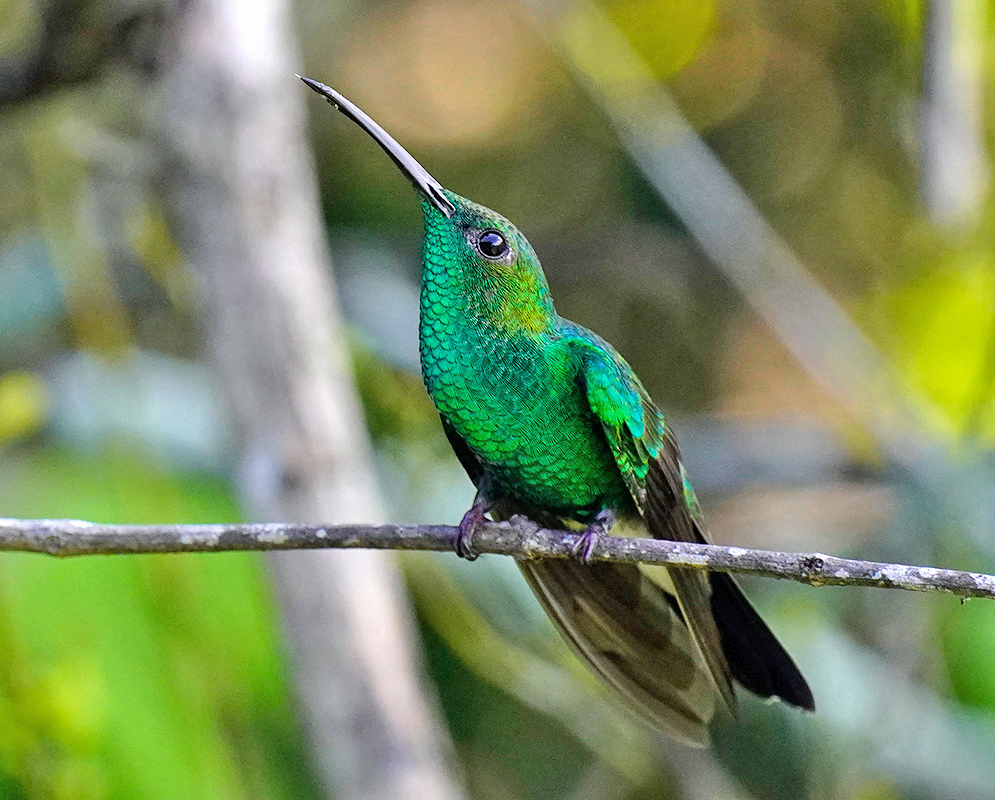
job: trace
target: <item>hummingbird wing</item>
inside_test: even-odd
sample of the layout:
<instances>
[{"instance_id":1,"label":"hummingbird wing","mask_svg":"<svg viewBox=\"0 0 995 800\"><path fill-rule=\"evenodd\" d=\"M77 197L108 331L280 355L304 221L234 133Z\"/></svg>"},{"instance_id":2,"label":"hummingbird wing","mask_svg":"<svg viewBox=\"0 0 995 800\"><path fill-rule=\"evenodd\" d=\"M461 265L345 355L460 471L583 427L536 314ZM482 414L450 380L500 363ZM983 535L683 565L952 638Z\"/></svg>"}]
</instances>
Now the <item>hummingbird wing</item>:
<instances>
[{"instance_id":1,"label":"hummingbird wing","mask_svg":"<svg viewBox=\"0 0 995 800\"><path fill-rule=\"evenodd\" d=\"M704 538L697 517L697 503L681 463L677 444L663 417L628 364L605 343L593 343L581 339L584 356L581 376L592 413L601 424L624 481L653 538L693 542ZM723 649L721 636L712 610L710 581L707 573L693 569L665 568L679 606L694 641L725 704L735 715L737 703L732 683L732 672Z\"/></svg>"},{"instance_id":2,"label":"hummingbird wing","mask_svg":"<svg viewBox=\"0 0 995 800\"><path fill-rule=\"evenodd\" d=\"M670 428L629 365L607 344L585 331L581 338L583 357L582 377L592 412L600 421L623 478L650 533L654 538L702 543L708 542L700 507L681 460L679 448ZM762 697L777 697L799 707L814 711L814 697L798 668L730 575L677 568L663 568L670 577L682 614L723 699L735 714L736 703L732 685L733 676L747 689ZM658 567L642 567L647 571L659 571Z\"/></svg>"},{"instance_id":3,"label":"hummingbird wing","mask_svg":"<svg viewBox=\"0 0 995 800\"><path fill-rule=\"evenodd\" d=\"M713 715L716 694L678 609L670 602L673 598L635 566L603 563L587 565L564 560L519 561L524 576L549 616L576 654L642 718L691 746L702 746L709 742L708 724Z\"/></svg>"},{"instance_id":4,"label":"hummingbird wing","mask_svg":"<svg viewBox=\"0 0 995 800\"><path fill-rule=\"evenodd\" d=\"M705 745L709 740L708 724L714 712L715 696L711 681L704 670L682 616L667 593L635 566L611 564L585 565L563 560L518 561L527 583L575 653L640 716L690 745ZM443 429L462 466L476 485L484 475L484 468L448 420L442 415ZM506 517L520 509L497 507L492 514L497 518ZM562 519L536 520L555 527L567 524Z\"/></svg>"}]
</instances>

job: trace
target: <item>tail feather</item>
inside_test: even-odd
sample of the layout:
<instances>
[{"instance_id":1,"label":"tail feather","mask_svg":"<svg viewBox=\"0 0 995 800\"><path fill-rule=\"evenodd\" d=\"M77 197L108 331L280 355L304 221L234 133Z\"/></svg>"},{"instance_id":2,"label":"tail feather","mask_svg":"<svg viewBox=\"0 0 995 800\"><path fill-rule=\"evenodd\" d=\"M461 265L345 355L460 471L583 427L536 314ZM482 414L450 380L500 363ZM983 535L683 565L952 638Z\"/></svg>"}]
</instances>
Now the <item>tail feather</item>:
<instances>
[{"instance_id":1,"label":"tail feather","mask_svg":"<svg viewBox=\"0 0 995 800\"><path fill-rule=\"evenodd\" d=\"M748 690L762 697L778 697L791 704L814 711L814 699L806 681L794 663L730 575L719 573L703 574L697 571L667 567L682 613L720 692L732 712L737 712L732 683L733 677ZM693 494L687 499L686 479L675 441L649 466L644 516L649 531L655 538L704 543L708 541Z\"/></svg>"},{"instance_id":2,"label":"tail feather","mask_svg":"<svg viewBox=\"0 0 995 800\"><path fill-rule=\"evenodd\" d=\"M734 677L748 690L763 698L777 697L788 703L810 711L815 711L814 696L797 666L746 597L734 579L729 574L713 573L711 577L711 608L718 627L724 653Z\"/></svg>"}]
</instances>

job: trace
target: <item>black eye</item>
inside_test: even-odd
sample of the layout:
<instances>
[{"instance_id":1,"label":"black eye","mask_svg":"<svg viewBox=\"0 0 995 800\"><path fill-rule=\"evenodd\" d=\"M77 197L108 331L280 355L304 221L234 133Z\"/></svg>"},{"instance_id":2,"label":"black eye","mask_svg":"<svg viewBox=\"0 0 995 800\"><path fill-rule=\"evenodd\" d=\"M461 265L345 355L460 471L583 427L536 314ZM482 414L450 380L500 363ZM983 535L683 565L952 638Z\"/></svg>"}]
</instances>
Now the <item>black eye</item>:
<instances>
[{"instance_id":1,"label":"black eye","mask_svg":"<svg viewBox=\"0 0 995 800\"><path fill-rule=\"evenodd\" d=\"M509 250L508 242L502 234L495 230L487 230L480 235L477 241L477 246L479 250L485 257L496 259L503 257Z\"/></svg>"}]
</instances>

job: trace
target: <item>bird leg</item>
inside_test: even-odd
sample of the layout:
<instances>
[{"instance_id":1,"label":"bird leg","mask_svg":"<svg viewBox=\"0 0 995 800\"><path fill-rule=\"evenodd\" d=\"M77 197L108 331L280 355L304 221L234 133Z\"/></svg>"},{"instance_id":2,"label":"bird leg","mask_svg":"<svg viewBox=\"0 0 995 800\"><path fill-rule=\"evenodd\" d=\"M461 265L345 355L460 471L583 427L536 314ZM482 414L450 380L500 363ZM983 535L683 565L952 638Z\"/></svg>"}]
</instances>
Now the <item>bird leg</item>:
<instances>
[{"instance_id":1,"label":"bird leg","mask_svg":"<svg viewBox=\"0 0 995 800\"><path fill-rule=\"evenodd\" d=\"M584 564L589 563L594 549L600 537L608 533L615 523L616 519L614 511L608 507L600 511L589 526L579 534L575 543L571 549L572 556Z\"/></svg>"},{"instance_id":2,"label":"bird leg","mask_svg":"<svg viewBox=\"0 0 995 800\"><path fill-rule=\"evenodd\" d=\"M489 483L485 478L479 485L473 503L460 522L454 540L454 550L458 556L469 561L475 560L479 555L473 548L472 543L473 534L478 526L484 522L486 513L493 507L494 502L491 498L489 490Z\"/></svg>"}]
</instances>

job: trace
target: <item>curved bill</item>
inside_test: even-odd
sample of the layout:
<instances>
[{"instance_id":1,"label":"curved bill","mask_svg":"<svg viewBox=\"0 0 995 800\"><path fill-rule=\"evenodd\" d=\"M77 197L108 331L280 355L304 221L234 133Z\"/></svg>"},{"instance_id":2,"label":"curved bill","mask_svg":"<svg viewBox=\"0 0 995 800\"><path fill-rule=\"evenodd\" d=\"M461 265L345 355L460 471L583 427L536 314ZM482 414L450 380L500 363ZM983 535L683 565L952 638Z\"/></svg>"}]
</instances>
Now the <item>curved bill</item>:
<instances>
[{"instance_id":1,"label":"curved bill","mask_svg":"<svg viewBox=\"0 0 995 800\"><path fill-rule=\"evenodd\" d=\"M400 145L377 123L349 100L323 83L298 75L301 80L313 90L324 97L337 109L360 126L375 140L413 184L418 192L448 218L455 214L455 207L445 195L442 186Z\"/></svg>"}]
</instances>

